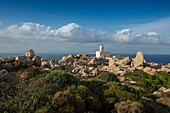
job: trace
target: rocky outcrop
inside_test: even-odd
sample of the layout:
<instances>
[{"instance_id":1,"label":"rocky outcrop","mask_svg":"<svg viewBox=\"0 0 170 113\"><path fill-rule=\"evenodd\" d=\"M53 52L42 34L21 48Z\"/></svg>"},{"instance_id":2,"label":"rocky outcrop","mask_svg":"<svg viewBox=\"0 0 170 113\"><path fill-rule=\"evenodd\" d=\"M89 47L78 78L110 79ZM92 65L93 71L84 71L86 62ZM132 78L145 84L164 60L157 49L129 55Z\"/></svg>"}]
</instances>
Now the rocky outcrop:
<instances>
[{"instance_id":1,"label":"rocky outcrop","mask_svg":"<svg viewBox=\"0 0 170 113\"><path fill-rule=\"evenodd\" d=\"M21 63L26 64L27 57L23 55L19 56L17 56L16 58L16 62L17 61Z\"/></svg>"},{"instance_id":2,"label":"rocky outcrop","mask_svg":"<svg viewBox=\"0 0 170 113\"><path fill-rule=\"evenodd\" d=\"M132 61L130 57L126 57L122 59L115 62L115 64L120 65L118 66L130 65L131 61Z\"/></svg>"},{"instance_id":3,"label":"rocky outcrop","mask_svg":"<svg viewBox=\"0 0 170 113\"><path fill-rule=\"evenodd\" d=\"M157 74L157 71L155 69L148 67L147 67L143 69L143 71L151 75Z\"/></svg>"},{"instance_id":4,"label":"rocky outcrop","mask_svg":"<svg viewBox=\"0 0 170 113\"><path fill-rule=\"evenodd\" d=\"M57 64L53 66L52 69L53 70L63 70L63 69L59 64L58 66Z\"/></svg>"},{"instance_id":5,"label":"rocky outcrop","mask_svg":"<svg viewBox=\"0 0 170 113\"><path fill-rule=\"evenodd\" d=\"M136 68L137 67L145 65L144 64L144 56L142 52L138 52L136 56L133 60L131 64L131 66Z\"/></svg>"},{"instance_id":6,"label":"rocky outcrop","mask_svg":"<svg viewBox=\"0 0 170 113\"><path fill-rule=\"evenodd\" d=\"M68 55L66 58L65 56L63 57L62 58L59 62L60 65L73 65L74 61L74 56L72 55Z\"/></svg>"},{"instance_id":7,"label":"rocky outcrop","mask_svg":"<svg viewBox=\"0 0 170 113\"><path fill-rule=\"evenodd\" d=\"M53 67L58 64L58 61L56 60L49 60L49 64L51 65L51 68L55 68Z\"/></svg>"},{"instance_id":8,"label":"rocky outcrop","mask_svg":"<svg viewBox=\"0 0 170 113\"><path fill-rule=\"evenodd\" d=\"M5 63L3 66L3 68L7 70L7 71L11 71L13 69L13 65L10 63Z\"/></svg>"},{"instance_id":9,"label":"rocky outcrop","mask_svg":"<svg viewBox=\"0 0 170 113\"><path fill-rule=\"evenodd\" d=\"M161 69L157 69L157 71L164 71L169 74L170 74L170 69L165 67L166 66L162 66Z\"/></svg>"},{"instance_id":10,"label":"rocky outcrop","mask_svg":"<svg viewBox=\"0 0 170 113\"><path fill-rule=\"evenodd\" d=\"M162 93L170 93L170 88L168 88L162 87L157 90L158 91L153 92L153 94L159 97L160 97Z\"/></svg>"},{"instance_id":11,"label":"rocky outcrop","mask_svg":"<svg viewBox=\"0 0 170 113\"><path fill-rule=\"evenodd\" d=\"M42 61L41 63L41 67L42 69L49 68L50 70L51 67L48 61Z\"/></svg>"},{"instance_id":12,"label":"rocky outcrop","mask_svg":"<svg viewBox=\"0 0 170 113\"><path fill-rule=\"evenodd\" d=\"M33 60L35 65L37 66L41 66L41 57L37 56L34 56L32 60Z\"/></svg>"},{"instance_id":13,"label":"rocky outcrop","mask_svg":"<svg viewBox=\"0 0 170 113\"><path fill-rule=\"evenodd\" d=\"M25 56L29 59L32 59L34 56L35 55L33 49L31 49L25 52Z\"/></svg>"},{"instance_id":14,"label":"rocky outcrop","mask_svg":"<svg viewBox=\"0 0 170 113\"><path fill-rule=\"evenodd\" d=\"M10 73L8 73L8 71L4 69L0 71L0 88L5 89L10 85L8 84L12 81L12 77Z\"/></svg>"}]
</instances>

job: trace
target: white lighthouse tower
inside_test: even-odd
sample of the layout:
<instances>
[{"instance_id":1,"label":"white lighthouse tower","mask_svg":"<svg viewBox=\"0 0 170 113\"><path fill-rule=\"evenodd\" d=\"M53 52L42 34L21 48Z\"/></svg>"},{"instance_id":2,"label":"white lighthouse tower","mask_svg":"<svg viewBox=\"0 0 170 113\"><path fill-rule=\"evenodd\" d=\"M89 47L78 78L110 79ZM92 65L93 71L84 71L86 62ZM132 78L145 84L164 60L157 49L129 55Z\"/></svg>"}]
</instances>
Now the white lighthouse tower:
<instances>
[{"instance_id":1,"label":"white lighthouse tower","mask_svg":"<svg viewBox=\"0 0 170 113\"><path fill-rule=\"evenodd\" d=\"M102 43L99 48L100 51L96 51L96 57L104 58L109 57L110 57L110 52L108 51L104 51L104 45Z\"/></svg>"},{"instance_id":2,"label":"white lighthouse tower","mask_svg":"<svg viewBox=\"0 0 170 113\"><path fill-rule=\"evenodd\" d=\"M104 47L102 43L99 48L100 51L104 51Z\"/></svg>"}]
</instances>

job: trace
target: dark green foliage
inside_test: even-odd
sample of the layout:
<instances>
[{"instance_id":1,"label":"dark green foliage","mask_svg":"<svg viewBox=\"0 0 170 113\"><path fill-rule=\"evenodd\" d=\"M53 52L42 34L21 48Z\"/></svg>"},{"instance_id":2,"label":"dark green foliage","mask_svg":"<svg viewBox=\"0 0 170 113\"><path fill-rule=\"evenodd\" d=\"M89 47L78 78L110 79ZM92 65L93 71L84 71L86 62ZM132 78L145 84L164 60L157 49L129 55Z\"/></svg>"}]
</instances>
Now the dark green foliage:
<instances>
[{"instance_id":1,"label":"dark green foliage","mask_svg":"<svg viewBox=\"0 0 170 113\"><path fill-rule=\"evenodd\" d=\"M117 81L118 82L119 81L116 75L112 73L108 72L103 72L98 76L96 78L103 80L107 82L112 81Z\"/></svg>"},{"instance_id":2,"label":"dark green foliage","mask_svg":"<svg viewBox=\"0 0 170 113\"><path fill-rule=\"evenodd\" d=\"M36 75L40 74L40 69L36 67L30 67L26 69L25 69L23 73L24 73L24 81L27 82L32 78L38 76Z\"/></svg>"},{"instance_id":3,"label":"dark green foliage","mask_svg":"<svg viewBox=\"0 0 170 113\"><path fill-rule=\"evenodd\" d=\"M107 113L114 112L117 110L122 110L128 112L141 112L140 109L147 113L163 109L162 111L167 112L168 109L164 110L166 107L167 101L163 100L160 100L164 105L155 102L151 102L147 100L149 97L144 96L146 92L151 92L158 88L163 86L165 87L169 87L169 77L167 73L161 72L156 75L150 75L140 71L137 71L133 73L128 73L127 76L137 81L137 85L147 90L144 92L128 86L122 85L114 74L108 72L104 72L100 74L100 75L93 79L89 79L81 80L74 76L68 72L59 70L51 71L40 70L40 69L35 67L31 67L21 71L24 76L24 82L19 82L15 87L15 92L9 91L13 95L8 95L4 98L0 100L0 112L5 113L3 112L14 113L22 113L20 112L27 113L65 113ZM165 97L169 97L169 94L161 94ZM120 106L115 106L116 103L120 104ZM13 87L10 88L14 89Z\"/></svg>"},{"instance_id":4,"label":"dark green foliage","mask_svg":"<svg viewBox=\"0 0 170 113\"><path fill-rule=\"evenodd\" d=\"M80 96L72 94L66 91L63 92L59 91L54 95L54 98L52 100L53 106L61 113L83 113L85 110L85 105L84 101Z\"/></svg>"},{"instance_id":5,"label":"dark green foliage","mask_svg":"<svg viewBox=\"0 0 170 113\"><path fill-rule=\"evenodd\" d=\"M95 67L95 68L102 64L100 61L99 63L91 64L90 63L89 67Z\"/></svg>"},{"instance_id":6,"label":"dark green foliage","mask_svg":"<svg viewBox=\"0 0 170 113\"><path fill-rule=\"evenodd\" d=\"M143 87L146 91L147 93L151 93L156 90L160 88L161 87L166 87L166 88L170 87L169 85L170 83L170 77L167 73L163 72L159 72L158 74L154 75L150 75L141 71L136 71L138 72L131 72L127 73L127 76L134 80L136 80L138 82L138 86Z\"/></svg>"},{"instance_id":7,"label":"dark green foliage","mask_svg":"<svg viewBox=\"0 0 170 113\"><path fill-rule=\"evenodd\" d=\"M1 102L0 105L0 112L8 111L6 112L10 113L26 112L30 113L35 111L39 109L44 107L44 106L48 107L51 101L50 96L48 96L43 92L30 92L27 91L23 92L23 94L21 98L17 98L17 97L13 99L6 102Z\"/></svg>"},{"instance_id":8,"label":"dark green foliage","mask_svg":"<svg viewBox=\"0 0 170 113\"><path fill-rule=\"evenodd\" d=\"M57 70L55 71L53 71L47 74L45 77L41 78L44 83L55 83L57 85L58 89L66 87L74 84L77 85L79 84L79 80L75 77L72 75L70 75L72 74L65 71Z\"/></svg>"},{"instance_id":9,"label":"dark green foliage","mask_svg":"<svg viewBox=\"0 0 170 113\"><path fill-rule=\"evenodd\" d=\"M138 106L133 104L129 104L125 102L119 102L121 103L116 103L114 106L117 112L120 113L142 113L142 111Z\"/></svg>"},{"instance_id":10,"label":"dark green foliage","mask_svg":"<svg viewBox=\"0 0 170 113\"><path fill-rule=\"evenodd\" d=\"M89 88L85 86L81 85L76 88L75 86L70 87L69 86L67 90L73 94L78 95L84 100L85 104L86 112L100 112L102 108L102 105L98 95L94 95L93 92L91 92Z\"/></svg>"},{"instance_id":11,"label":"dark green foliage","mask_svg":"<svg viewBox=\"0 0 170 113\"><path fill-rule=\"evenodd\" d=\"M2 65L0 61L0 70L2 70Z\"/></svg>"},{"instance_id":12,"label":"dark green foliage","mask_svg":"<svg viewBox=\"0 0 170 113\"><path fill-rule=\"evenodd\" d=\"M22 70L28 68L28 66L19 62L14 61L16 62L14 62L14 66L13 70L16 71Z\"/></svg>"}]
</instances>

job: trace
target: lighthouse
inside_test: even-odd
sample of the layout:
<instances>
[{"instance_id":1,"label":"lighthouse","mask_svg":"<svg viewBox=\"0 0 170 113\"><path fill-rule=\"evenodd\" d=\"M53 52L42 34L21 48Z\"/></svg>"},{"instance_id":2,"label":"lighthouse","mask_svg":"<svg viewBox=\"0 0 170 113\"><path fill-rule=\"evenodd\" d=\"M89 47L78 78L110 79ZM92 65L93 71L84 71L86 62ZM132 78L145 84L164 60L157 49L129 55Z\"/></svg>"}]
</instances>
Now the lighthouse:
<instances>
[{"instance_id":1,"label":"lighthouse","mask_svg":"<svg viewBox=\"0 0 170 113\"><path fill-rule=\"evenodd\" d=\"M99 48L99 51L96 51L96 57L104 58L109 57L110 57L110 52L108 51L104 51L104 45L102 43Z\"/></svg>"}]
</instances>

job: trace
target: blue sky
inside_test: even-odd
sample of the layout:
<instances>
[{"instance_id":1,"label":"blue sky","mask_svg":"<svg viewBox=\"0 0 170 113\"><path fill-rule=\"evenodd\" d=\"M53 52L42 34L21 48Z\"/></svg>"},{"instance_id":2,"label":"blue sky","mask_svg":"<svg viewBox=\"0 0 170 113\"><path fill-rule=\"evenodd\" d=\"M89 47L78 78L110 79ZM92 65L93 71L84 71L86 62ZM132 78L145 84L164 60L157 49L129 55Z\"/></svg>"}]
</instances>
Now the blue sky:
<instances>
[{"instance_id":1,"label":"blue sky","mask_svg":"<svg viewBox=\"0 0 170 113\"><path fill-rule=\"evenodd\" d=\"M21 52L25 49L32 48L40 52L62 52L88 52L92 53L97 49L100 43L104 43L106 49L112 52L121 53L134 53L140 50L146 53L166 54L170 54L170 34L168 30L170 29L169 25L170 21L170 0L63 0L0 0L0 40L1 46L3 45L4 49L1 47L0 52ZM10 43L10 47L4 47L4 46ZM87 46L92 49L83 49ZM32 33L29 31L36 31L36 33ZM39 46L40 41L43 45ZM16 26L12 28L12 31L10 26ZM50 29L47 29L49 25ZM149 40L152 43L148 43ZM72 49L66 49L69 47ZM23 46L23 48L19 47Z\"/></svg>"}]
</instances>

